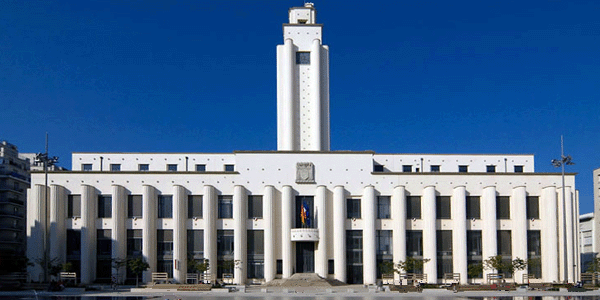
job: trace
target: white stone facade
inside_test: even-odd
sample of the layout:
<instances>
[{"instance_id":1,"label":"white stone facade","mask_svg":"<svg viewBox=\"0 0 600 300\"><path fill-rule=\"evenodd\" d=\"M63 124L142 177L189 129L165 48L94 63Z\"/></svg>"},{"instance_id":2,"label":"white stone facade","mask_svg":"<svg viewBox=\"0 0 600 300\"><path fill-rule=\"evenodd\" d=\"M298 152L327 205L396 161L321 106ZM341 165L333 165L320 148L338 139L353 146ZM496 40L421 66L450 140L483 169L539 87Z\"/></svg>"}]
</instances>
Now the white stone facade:
<instances>
[{"instance_id":1,"label":"white stone facade","mask_svg":"<svg viewBox=\"0 0 600 300\"><path fill-rule=\"evenodd\" d=\"M541 268L537 282L576 282L579 276L578 221L578 201L573 174L566 174L565 200L562 195L560 174L534 173L534 155L449 155L427 154L377 154L373 152L329 151L328 64L326 46L321 45L321 25L315 25L315 11L311 4L290 10L290 24L284 24L285 44L278 47L278 151L240 151L222 154L184 153L73 153L71 171L56 171L50 173L50 203L45 211L43 173L33 173L28 206L28 256L33 260L42 256L43 220L49 216L51 257L76 262L81 282L88 283L103 279L112 272L121 277L126 276L105 266L111 259L141 256L151 264L143 279L148 282L151 272L166 271L179 283L186 278L188 256L209 258L211 273L232 272L236 284L290 277L296 272L309 272L346 282L376 284L380 261L404 261L409 256L427 259L423 271L430 283L441 282L442 273L459 273L462 284L472 281L468 276L469 263L476 263L501 253L507 259L537 259ZM309 51L310 64L297 67L295 51ZM306 97L297 89L304 75L310 83ZM33 281L41 278L42 270L37 265L30 270ZM526 270L514 274L518 283ZM320 64L315 72L312 64L316 61ZM231 261L234 266L226 266L222 261ZM294 38L296 29L303 38ZM306 108L305 120L299 117Z\"/></svg>"}]
</instances>

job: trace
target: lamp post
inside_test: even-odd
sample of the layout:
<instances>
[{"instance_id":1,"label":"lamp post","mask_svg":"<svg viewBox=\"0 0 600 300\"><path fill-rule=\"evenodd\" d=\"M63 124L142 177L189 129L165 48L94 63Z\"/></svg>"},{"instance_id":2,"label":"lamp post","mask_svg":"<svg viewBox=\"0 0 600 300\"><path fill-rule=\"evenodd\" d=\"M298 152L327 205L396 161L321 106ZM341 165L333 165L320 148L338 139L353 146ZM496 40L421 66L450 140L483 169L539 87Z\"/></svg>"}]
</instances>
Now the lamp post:
<instances>
[{"instance_id":1,"label":"lamp post","mask_svg":"<svg viewBox=\"0 0 600 300\"><path fill-rule=\"evenodd\" d=\"M564 270L564 282L568 282L568 268L571 267L567 265L568 260L566 248L568 244L566 234L566 204L565 181L565 165L574 165L574 162L572 162L572 158L570 155L566 156L564 154L564 146L563 137L561 134L561 159L553 159L551 162L554 167L561 167L562 191L562 198L563 224L562 228L564 249L563 250L563 256L565 269Z\"/></svg>"},{"instance_id":2,"label":"lamp post","mask_svg":"<svg viewBox=\"0 0 600 300\"><path fill-rule=\"evenodd\" d=\"M49 212L48 197L48 166L54 166L58 161L58 157L54 156L49 158L48 151L48 135L46 132L46 138L45 153L37 153L35 159L36 163L43 163L43 167L45 176L44 195L44 203L45 207L44 220L44 260L43 258L44 266L44 277L45 281L49 281L48 267L49 261L49 236L48 216Z\"/></svg>"}]
</instances>

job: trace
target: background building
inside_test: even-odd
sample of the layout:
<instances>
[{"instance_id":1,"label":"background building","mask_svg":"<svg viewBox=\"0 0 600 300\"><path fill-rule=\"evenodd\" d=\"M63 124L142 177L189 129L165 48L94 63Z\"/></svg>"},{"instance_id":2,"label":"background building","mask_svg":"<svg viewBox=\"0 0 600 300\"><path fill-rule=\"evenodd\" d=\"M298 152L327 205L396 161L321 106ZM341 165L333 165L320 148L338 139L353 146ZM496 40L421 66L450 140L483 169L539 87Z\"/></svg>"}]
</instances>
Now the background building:
<instances>
[{"instance_id":1,"label":"background building","mask_svg":"<svg viewBox=\"0 0 600 300\"><path fill-rule=\"evenodd\" d=\"M580 227L580 241L581 265L582 272L587 271L588 264L596 255L593 248L594 244L594 214L592 213L588 213L579 216Z\"/></svg>"},{"instance_id":2,"label":"background building","mask_svg":"<svg viewBox=\"0 0 600 300\"><path fill-rule=\"evenodd\" d=\"M374 284L380 275L382 261L403 262L409 257L428 260L422 271L430 283L441 282L444 273L459 273L461 284L471 280L482 282L491 269L469 279L467 267L499 254L507 262L518 258L531 261L530 268L514 273L519 283L525 273L544 282L577 281L580 270L578 240L578 202L574 174L567 174L563 192L560 173L535 173L533 155L378 154L370 151L330 151L329 124L328 49L321 41L322 25L316 23L315 8L308 3L289 10L289 23L284 25L284 44L277 47L278 92L277 97L278 151L237 151L233 153L73 153L71 171L55 171L50 174L50 187L45 189L42 172L33 172L28 214L28 256L32 259L43 256L44 219L50 220L50 257L72 262L84 283L109 279L116 270L111 269L111 260L143 256L151 265L143 279L147 281L151 272L167 272L177 281L184 281L188 259L208 258L212 275L233 274L235 283L242 284L251 280L270 281L278 277L288 278L295 273L312 273L350 283ZM42 269L38 265L30 269L33 280L42 279ZM43 197L47 192L50 196L47 207Z\"/></svg>"},{"instance_id":3,"label":"background building","mask_svg":"<svg viewBox=\"0 0 600 300\"><path fill-rule=\"evenodd\" d=\"M6 141L1 141L0 144L0 268L0 272L5 271L16 271L14 263L18 257L24 257L25 253L25 224L26 202L27 198L26 191L30 187L29 160L20 155L16 146L11 144Z\"/></svg>"}]
</instances>

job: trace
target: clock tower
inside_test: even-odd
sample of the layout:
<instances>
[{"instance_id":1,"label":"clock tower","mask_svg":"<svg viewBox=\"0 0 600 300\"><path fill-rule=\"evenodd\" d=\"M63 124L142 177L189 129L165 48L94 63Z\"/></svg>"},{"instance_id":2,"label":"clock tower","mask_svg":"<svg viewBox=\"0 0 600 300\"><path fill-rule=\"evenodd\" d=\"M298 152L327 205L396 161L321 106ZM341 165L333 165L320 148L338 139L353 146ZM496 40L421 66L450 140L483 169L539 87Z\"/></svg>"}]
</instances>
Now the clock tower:
<instances>
[{"instance_id":1,"label":"clock tower","mask_svg":"<svg viewBox=\"0 0 600 300\"><path fill-rule=\"evenodd\" d=\"M330 151L329 102L329 73L328 46L322 44L322 24L316 24L316 10L312 3L305 3L303 7L294 7L289 10L289 23L283 25L284 45L277 45L277 117L278 139L278 151Z\"/></svg>"}]
</instances>

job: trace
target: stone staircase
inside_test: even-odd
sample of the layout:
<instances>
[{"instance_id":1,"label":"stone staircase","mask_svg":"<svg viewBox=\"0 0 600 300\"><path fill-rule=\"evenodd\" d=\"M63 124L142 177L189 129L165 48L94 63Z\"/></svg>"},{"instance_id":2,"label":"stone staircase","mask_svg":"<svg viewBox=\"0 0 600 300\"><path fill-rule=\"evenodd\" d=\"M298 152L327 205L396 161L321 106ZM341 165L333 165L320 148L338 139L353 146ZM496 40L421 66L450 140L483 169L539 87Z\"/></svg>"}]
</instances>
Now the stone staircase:
<instances>
[{"instance_id":1,"label":"stone staircase","mask_svg":"<svg viewBox=\"0 0 600 300\"><path fill-rule=\"evenodd\" d=\"M289 287L327 287L345 285L345 284L336 280L322 278L314 273L297 273L286 279L276 279L263 285L266 286Z\"/></svg>"}]
</instances>

